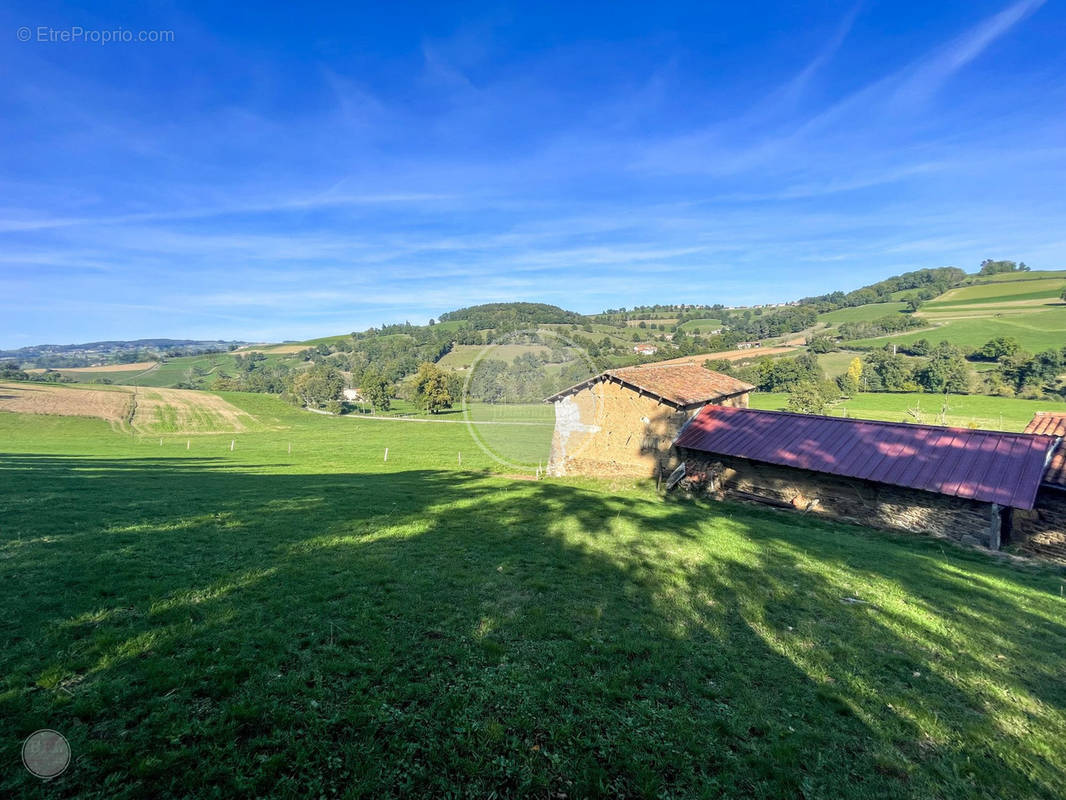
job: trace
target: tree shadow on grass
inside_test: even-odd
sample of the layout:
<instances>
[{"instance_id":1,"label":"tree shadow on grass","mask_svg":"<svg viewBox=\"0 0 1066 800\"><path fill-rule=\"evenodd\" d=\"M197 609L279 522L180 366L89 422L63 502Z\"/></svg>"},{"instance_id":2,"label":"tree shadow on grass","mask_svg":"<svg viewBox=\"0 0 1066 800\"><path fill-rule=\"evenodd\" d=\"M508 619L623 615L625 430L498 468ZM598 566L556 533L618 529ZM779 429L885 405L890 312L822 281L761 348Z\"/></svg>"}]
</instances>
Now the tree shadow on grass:
<instances>
[{"instance_id":1,"label":"tree shadow on grass","mask_svg":"<svg viewBox=\"0 0 1066 800\"><path fill-rule=\"evenodd\" d=\"M1011 738L1009 759L988 751L979 730L1012 705L975 687L971 678L988 665L983 650L945 667L945 635L934 620L963 595L953 568L976 577L964 633L984 627L1028 671L1009 687L1042 701L1047 724L1060 724L1064 698L1037 675L1045 663L1032 649L1063 636L1053 611L1034 605L1030 589L1050 582L950 550L938 560L926 543L857 535L857 531L739 507L663 503L653 495L611 493L561 482L511 482L472 472L286 475L210 459L89 459L25 455L0 457L2 529L0 583L4 606L1 704L7 763L17 763L13 747L34 729L53 726L70 737L76 758L67 776L44 786L20 771L3 777L4 790L47 795L170 796L446 795L852 797L1009 794L1055 795L1055 775L1035 762L1048 755ZM898 583L931 620L905 614L899 604L843 605L840 593L867 573ZM972 710L951 737L928 737L930 713L956 724L959 707ZM1012 624L1035 632L1019 639Z\"/></svg>"}]
</instances>

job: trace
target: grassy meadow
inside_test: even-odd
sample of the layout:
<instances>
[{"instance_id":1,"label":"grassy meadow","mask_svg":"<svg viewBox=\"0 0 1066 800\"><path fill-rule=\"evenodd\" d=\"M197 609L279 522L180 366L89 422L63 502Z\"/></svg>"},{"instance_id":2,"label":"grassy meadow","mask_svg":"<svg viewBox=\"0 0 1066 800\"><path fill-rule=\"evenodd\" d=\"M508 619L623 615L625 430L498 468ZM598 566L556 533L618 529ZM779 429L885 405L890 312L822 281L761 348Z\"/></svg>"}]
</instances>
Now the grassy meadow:
<instances>
[{"instance_id":1,"label":"grassy meadow","mask_svg":"<svg viewBox=\"0 0 1066 800\"><path fill-rule=\"evenodd\" d=\"M882 317L889 316L901 312L906 308L906 304L902 302L887 302L883 303L873 303L865 305L838 309L830 312L826 312L818 315L818 322L832 326L836 326L846 322L872 321Z\"/></svg>"},{"instance_id":2,"label":"grassy meadow","mask_svg":"<svg viewBox=\"0 0 1066 800\"><path fill-rule=\"evenodd\" d=\"M1021 432L1037 411L1066 411L1066 404L1052 401L1044 401L976 395L944 395L920 393L860 393L852 397L840 401L829 408L826 414L896 422L922 422L926 424L944 424L961 427L974 425L980 428ZM750 407L769 410L785 410L789 397L788 393L756 392L750 396Z\"/></svg>"},{"instance_id":3,"label":"grassy meadow","mask_svg":"<svg viewBox=\"0 0 1066 800\"><path fill-rule=\"evenodd\" d=\"M851 341L845 345L856 347L882 347L887 343L907 344L923 338L935 343L946 341L961 347L978 348L991 339L998 337L1010 337L1016 339L1024 349L1034 352L1062 347L1066 339L1066 303L1024 313L1004 315L973 315L950 317L930 315L927 319L931 325L903 334Z\"/></svg>"},{"instance_id":4,"label":"grassy meadow","mask_svg":"<svg viewBox=\"0 0 1066 800\"><path fill-rule=\"evenodd\" d=\"M846 345L860 348L881 347L888 343L907 344L923 338L935 343L946 341L962 347L977 348L995 337L1015 338L1029 352L1061 348L1066 341L1066 305L1058 296L1066 285L1066 271L1046 271L1007 276L989 276L988 280L971 279L968 284L950 290L921 306L916 318L928 324L922 328L896 335L851 341ZM819 315L820 321L838 323L845 321L871 320L884 315L877 310L894 304L874 304Z\"/></svg>"},{"instance_id":5,"label":"grassy meadow","mask_svg":"<svg viewBox=\"0 0 1066 800\"><path fill-rule=\"evenodd\" d=\"M717 318L700 318L687 321L678 326L681 330L692 333L698 332L703 333L708 333L712 330L718 329L722 327L723 321Z\"/></svg>"},{"instance_id":6,"label":"grassy meadow","mask_svg":"<svg viewBox=\"0 0 1066 800\"><path fill-rule=\"evenodd\" d=\"M473 443L466 425L331 417L296 411L270 396L226 394L219 398L255 417L255 429L242 434L148 435L113 430L103 419L0 413L0 642L0 727L5 750L0 793L12 797L559 797L1056 798L1066 793L1066 689L1059 662L1066 642L1064 578L1048 568L1024 567L936 541L884 534L754 507L663 499L648 485L580 480L517 480ZM45 726L61 731L71 743L74 763L59 779L43 784L18 766L18 747L27 734ZM487 421L546 421L545 406L481 410Z\"/></svg>"}]
</instances>

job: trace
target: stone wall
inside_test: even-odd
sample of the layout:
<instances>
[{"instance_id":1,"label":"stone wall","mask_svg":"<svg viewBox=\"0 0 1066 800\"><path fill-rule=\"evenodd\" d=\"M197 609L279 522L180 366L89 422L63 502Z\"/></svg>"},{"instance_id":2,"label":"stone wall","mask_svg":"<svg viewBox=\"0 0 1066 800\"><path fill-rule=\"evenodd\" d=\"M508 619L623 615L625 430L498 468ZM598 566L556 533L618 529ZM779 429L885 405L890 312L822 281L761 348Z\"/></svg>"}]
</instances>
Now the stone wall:
<instances>
[{"instance_id":1,"label":"stone wall","mask_svg":"<svg viewBox=\"0 0 1066 800\"><path fill-rule=\"evenodd\" d=\"M694 492L706 492L716 497L760 501L822 517L828 517L872 527L920 533L949 538L963 543L999 549L1000 515L998 507L988 503L798 469L773 465L682 449L681 457L686 463L686 476L681 487Z\"/></svg>"},{"instance_id":2,"label":"stone wall","mask_svg":"<svg viewBox=\"0 0 1066 800\"><path fill-rule=\"evenodd\" d=\"M1066 489L1042 488L1039 493L1033 510L1029 511L1014 509L1013 514L1010 541L1025 550L1042 555L1049 556L1066 561Z\"/></svg>"},{"instance_id":3,"label":"stone wall","mask_svg":"<svg viewBox=\"0 0 1066 800\"><path fill-rule=\"evenodd\" d=\"M647 395L640 394L610 381L600 381L555 402L556 422L548 468L549 474L558 475L578 474L651 476L668 464L670 447L678 431L690 415Z\"/></svg>"},{"instance_id":4,"label":"stone wall","mask_svg":"<svg viewBox=\"0 0 1066 800\"><path fill-rule=\"evenodd\" d=\"M555 402L556 421L548 467L549 474L558 476L578 474L591 475L653 477L661 472L668 473L678 462L671 446L682 427L699 409L680 410L647 394L643 394L609 380L602 380ZM747 406L747 393L724 401L730 405Z\"/></svg>"}]
</instances>

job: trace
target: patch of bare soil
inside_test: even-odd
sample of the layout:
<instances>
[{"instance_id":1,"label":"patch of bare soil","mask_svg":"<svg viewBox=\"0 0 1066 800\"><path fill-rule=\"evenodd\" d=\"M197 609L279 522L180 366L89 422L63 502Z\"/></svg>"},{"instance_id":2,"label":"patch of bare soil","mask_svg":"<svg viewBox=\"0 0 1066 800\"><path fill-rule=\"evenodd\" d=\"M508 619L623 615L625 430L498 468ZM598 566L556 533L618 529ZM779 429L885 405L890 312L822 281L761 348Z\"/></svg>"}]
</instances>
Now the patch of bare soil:
<instances>
[{"instance_id":1,"label":"patch of bare soil","mask_svg":"<svg viewBox=\"0 0 1066 800\"><path fill-rule=\"evenodd\" d=\"M747 358L754 358L798 351L796 347L788 346L779 346L777 347L769 347L742 349L686 356L655 363L662 364L683 364L688 363L701 364L705 361L722 359L732 361Z\"/></svg>"},{"instance_id":2,"label":"patch of bare soil","mask_svg":"<svg viewBox=\"0 0 1066 800\"><path fill-rule=\"evenodd\" d=\"M0 411L33 414L95 417L121 424L129 415L132 397L131 392L82 389L51 385L0 384Z\"/></svg>"},{"instance_id":3,"label":"patch of bare soil","mask_svg":"<svg viewBox=\"0 0 1066 800\"><path fill-rule=\"evenodd\" d=\"M152 360L147 362L139 362L127 364L118 364L92 367L72 368L63 368L59 371L66 373L86 373L109 372L138 372L146 370L158 364Z\"/></svg>"}]
</instances>

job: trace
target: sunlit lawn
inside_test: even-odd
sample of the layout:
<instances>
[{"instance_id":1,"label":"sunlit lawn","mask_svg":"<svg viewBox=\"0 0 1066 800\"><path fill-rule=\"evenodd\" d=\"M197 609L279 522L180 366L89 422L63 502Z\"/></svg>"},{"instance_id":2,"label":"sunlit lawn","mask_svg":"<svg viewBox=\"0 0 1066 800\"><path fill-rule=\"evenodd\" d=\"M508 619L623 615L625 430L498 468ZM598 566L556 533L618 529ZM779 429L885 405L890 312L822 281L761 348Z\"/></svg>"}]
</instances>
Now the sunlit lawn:
<instances>
[{"instance_id":1,"label":"sunlit lawn","mask_svg":"<svg viewBox=\"0 0 1066 800\"><path fill-rule=\"evenodd\" d=\"M1043 401L975 395L941 395L929 393L885 393L861 392L833 404L827 409L826 414L896 422L923 422L927 424L944 424L963 427L973 424L981 428L1021 432L1037 411L1066 411L1066 404L1054 401ZM750 397L750 407L770 410L786 410L789 395L786 393L755 392Z\"/></svg>"},{"instance_id":2,"label":"sunlit lawn","mask_svg":"<svg viewBox=\"0 0 1066 800\"><path fill-rule=\"evenodd\" d=\"M662 500L648 488L588 482L518 481L485 470L507 471L473 445L464 426L338 419L296 413L271 398L228 395L272 429L234 437L139 439L112 433L104 423L0 414L0 642L0 726L4 748L0 792L6 796L172 797L499 796L1055 798L1066 794L1066 690L1062 669L1066 624L1063 579L1050 569L1023 568L935 541L882 534L753 507ZM70 740L75 760L63 777L43 785L18 765L21 740L42 726L57 729Z\"/></svg>"}]
</instances>

